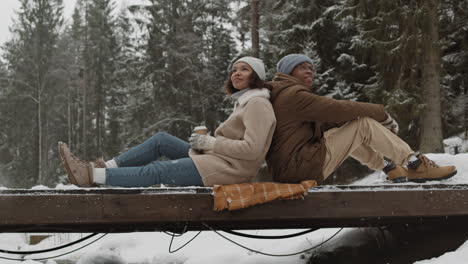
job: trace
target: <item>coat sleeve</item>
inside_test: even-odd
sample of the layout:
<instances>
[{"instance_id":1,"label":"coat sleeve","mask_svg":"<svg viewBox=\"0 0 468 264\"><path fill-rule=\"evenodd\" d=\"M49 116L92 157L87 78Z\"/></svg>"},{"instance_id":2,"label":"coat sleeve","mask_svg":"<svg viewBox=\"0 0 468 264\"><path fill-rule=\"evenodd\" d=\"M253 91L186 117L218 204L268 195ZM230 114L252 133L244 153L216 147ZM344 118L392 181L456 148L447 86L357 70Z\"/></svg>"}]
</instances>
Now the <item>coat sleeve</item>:
<instances>
[{"instance_id":1,"label":"coat sleeve","mask_svg":"<svg viewBox=\"0 0 468 264\"><path fill-rule=\"evenodd\" d=\"M302 89L295 89L291 95L290 93L291 98L288 99L291 108L294 109L294 115L302 121L316 121L330 123L342 123L354 120L360 117L369 117L374 119L379 122L384 120L387 114L384 109L383 105L377 104L358 102L346 100L338 100L331 98L314 94L312 92Z\"/></svg>"},{"instance_id":2,"label":"coat sleeve","mask_svg":"<svg viewBox=\"0 0 468 264\"><path fill-rule=\"evenodd\" d=\"M243 139L235 140L220 136L216 138L215 146L213 151L226 156L241 160L257 160L261 154L262 155L265 149L268 149L271 143L271 137L276 125L276 121L273 109L270 102L265 99L258 99L254 98L246 104L246 108L242 120L245 127L245 131Z\"/></svg>"}]
</instances>

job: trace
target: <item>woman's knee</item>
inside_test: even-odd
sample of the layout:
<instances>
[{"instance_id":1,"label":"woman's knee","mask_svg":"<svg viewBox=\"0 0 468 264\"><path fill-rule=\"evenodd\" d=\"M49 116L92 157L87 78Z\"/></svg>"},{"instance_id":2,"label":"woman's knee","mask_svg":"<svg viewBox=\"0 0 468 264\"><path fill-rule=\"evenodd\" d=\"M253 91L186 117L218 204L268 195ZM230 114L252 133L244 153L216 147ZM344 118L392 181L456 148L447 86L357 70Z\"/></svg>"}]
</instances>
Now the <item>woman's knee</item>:
<instances>
[{"instance_id":1,"label":"woman's knee","mask_svg":"<svg viewBox=\"0 0 468 264\"><path fill-rule=\"evenodd\" d=\"M169 135L168 133L164 132L158 132L151 137L146 140L144 144L149 144L153 147L151 148L159 148L157 147L161 145L161 143L166 141Z\"/></svg>"},{"instance_id":2,"label":"woman's knee","mask_svg":"<svg viewBox=\"0 0 468 264\"><path fill-rule=\"evenodd\" d=\"M158 132L154 135L153 135L151 139L154 143L159 144L157 143L163 142L172 136L169 133L165 132Z\"/></svg>"}]
</instances>

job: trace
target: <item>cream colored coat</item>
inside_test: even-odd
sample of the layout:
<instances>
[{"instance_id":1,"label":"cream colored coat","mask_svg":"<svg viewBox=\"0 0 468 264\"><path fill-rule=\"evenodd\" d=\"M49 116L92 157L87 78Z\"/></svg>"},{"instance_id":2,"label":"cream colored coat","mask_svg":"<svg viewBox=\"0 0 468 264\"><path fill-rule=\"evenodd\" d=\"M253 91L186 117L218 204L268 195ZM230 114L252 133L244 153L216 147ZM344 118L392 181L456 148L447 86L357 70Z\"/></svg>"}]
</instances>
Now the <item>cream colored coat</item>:
<instances>
[{"instance_id":1,"label":"cream colored coat","mask_svg":"<svg viewBox=\"0 0 468 264\"><path fill-rule=\"evenodd\" d=\"M271 143L276 121L273 109L269 99L270 94L268 89L251 89L239 97L234 110L227 120L218 127L215 132L216 141L213 150L207 151L203 153L191 149L189 154L193 161L201 176L205 186L212 186L215 184L232 184L249 182L255 177L259 169L263 163Z\"/></svg>"}]
</instances>

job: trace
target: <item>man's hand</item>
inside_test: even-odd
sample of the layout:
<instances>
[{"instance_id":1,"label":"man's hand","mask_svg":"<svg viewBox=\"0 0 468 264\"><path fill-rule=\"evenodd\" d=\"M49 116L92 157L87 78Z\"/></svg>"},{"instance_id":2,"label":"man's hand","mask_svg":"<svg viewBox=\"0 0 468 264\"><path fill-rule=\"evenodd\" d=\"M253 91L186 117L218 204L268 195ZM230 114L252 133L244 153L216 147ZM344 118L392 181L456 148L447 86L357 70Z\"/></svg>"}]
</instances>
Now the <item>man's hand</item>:
<instances>
[{"instance_id":1,"label":"man's hand","mask_svg":"<svg viewBox=\"0 0 468 264\"><path fill-rule=\"evenodd\" d=\"M216 138L209 135L205 135L197 134L193 133L189 139L189 143L191 147L192 148L196 150L211 150L213 149L215 144Z\"/></svg>"},{"instance_id":2,"label":"man's hand","mask_svg":"<svg viewBox=\"0 0 468 264\"><path fill-rule=\"evenodd\" d=\"M390 130L390 131L396 135L397 133L398 135L399 127L399 126L397 122L387 113L387 119L383 120L385 121L380 122L383 126Z\"/></svg>"}]
</instances>

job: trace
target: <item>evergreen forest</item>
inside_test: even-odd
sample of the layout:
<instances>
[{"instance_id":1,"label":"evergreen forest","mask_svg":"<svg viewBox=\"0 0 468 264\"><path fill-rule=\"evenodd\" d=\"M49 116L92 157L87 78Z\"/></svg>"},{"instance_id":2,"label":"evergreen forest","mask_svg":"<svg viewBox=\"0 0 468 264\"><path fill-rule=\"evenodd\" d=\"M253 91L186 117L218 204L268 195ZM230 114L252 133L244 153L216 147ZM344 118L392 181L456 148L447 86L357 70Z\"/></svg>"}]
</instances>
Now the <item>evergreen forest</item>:
<instances>
[{"instance_id":1,"label":"evergreen forest","mask_svg":"<svg viewBox=\"0 0 468 264\"><path fill-rule=\"evenodd\" d=\"M233 104L222 90L232 62L242 56L257 56L265 61L270 81L276 70L276 63L281 57L291 53L303 53L313 58L315 75L314 92L334 98L384 104L387 111L398 121L400 128L399 136L414 149L426 153L444 152L442 139L455 135L465 135L468 128L468 0L157 0L149 0L123 7L111 0L78 0L71 17L64 17L64 4L62 0L17 0L22 3L15 16L10 39L0 47L0 185L8 187L54 186L66 180L57 154L57 141L65 141L78 156L90 160L100 157L108 159L137 144L159 131L165 131L186 140L194 127L203 124L213 131L232 112Z\"/></svg>"}]
</instances>

